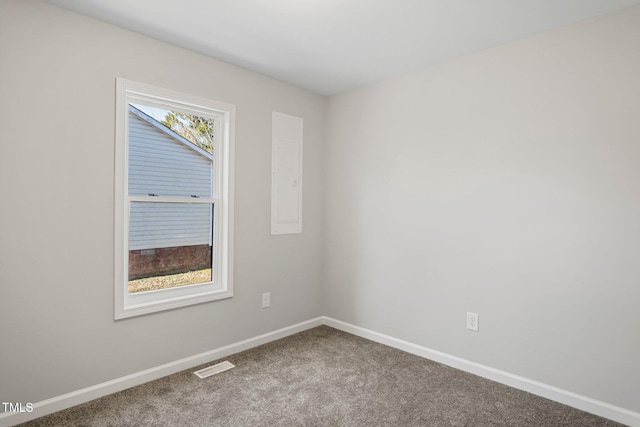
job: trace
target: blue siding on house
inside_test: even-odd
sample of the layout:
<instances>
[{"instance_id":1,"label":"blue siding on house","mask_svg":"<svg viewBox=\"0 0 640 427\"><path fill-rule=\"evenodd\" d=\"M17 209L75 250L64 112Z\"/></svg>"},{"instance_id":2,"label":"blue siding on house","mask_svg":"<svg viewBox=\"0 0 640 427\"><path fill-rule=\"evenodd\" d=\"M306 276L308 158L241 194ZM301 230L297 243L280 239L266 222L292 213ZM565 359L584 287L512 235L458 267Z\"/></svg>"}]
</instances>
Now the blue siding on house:
<instances>
[{"instance_id":1,"label":"blue siding on house","mask_svg":"<svg viewBox=\"0 0 640 427\"><path fill-rule=\"evenodd\" d=\"M130 210L130 229L129 240L129 250L186 246L194 245L211 244L211 229L212 205L206 204L164 203L132 202Z\"/></svg>"},{"instance_id":2,"label":"blue siding on house","mask_svg":"<svg viewBox=\"0 0 640 427\"><path fill-rule=\"evenodd\" d=\"M129 195L146 195L150 193L166 196L188 197L195 195L202 197L212 197L212 161L187 147L167 134L160 131L131 113L129 113L129 154L128 187Z\"/></svg>"},{"instance_id":3,"label":"blue siding on house","mask_svg":"<svg viewBox=\"0 0 640 427\"><path fill-rule=\"evenodd\" d=\"M128 195L142 195L155 194L160 196L187 197L194 195L203 198L212 198L212 160L191 149L182 142L163 132L130 112L129 116ZM132 202L130 212L129 250L211 244L212 226L212 206L207 204Z\"/></svg>"}]
</instances>

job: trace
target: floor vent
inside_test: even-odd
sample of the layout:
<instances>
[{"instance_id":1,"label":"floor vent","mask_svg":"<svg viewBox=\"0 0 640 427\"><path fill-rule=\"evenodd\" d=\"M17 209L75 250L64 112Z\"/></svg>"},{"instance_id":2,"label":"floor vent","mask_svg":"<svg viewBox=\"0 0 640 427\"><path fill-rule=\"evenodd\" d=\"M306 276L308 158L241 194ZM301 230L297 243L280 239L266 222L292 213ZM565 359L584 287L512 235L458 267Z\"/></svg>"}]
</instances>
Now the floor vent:
<instances>
[{"instance_id":1,"label":"floor vent","mask_svg":"<svg viewBox=\"0 0 640 427\"><path fill-rule=\"evenodd\" d=\"M222 362L194 372L195 375L202 379L225 371L233 368L236 366L231 363L227 361Z\"/></svg>"}]
</instances>

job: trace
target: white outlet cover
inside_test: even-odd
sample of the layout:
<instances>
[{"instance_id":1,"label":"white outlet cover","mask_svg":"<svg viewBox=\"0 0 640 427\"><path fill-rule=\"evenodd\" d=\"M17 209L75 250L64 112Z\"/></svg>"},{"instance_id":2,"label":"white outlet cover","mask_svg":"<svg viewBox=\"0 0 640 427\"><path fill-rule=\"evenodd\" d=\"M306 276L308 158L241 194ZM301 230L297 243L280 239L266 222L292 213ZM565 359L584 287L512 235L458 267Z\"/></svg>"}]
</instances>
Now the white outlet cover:
<instances>
[{"instance_id":1,"label":"white outlet cover","mask_svg":"<svg viewBox=\"0 0 640 427\"><path fill-rule=\"evenodd\" d=\"M479 330L479 316L477 313L467 312L467 319L466 326L467 324L467 329L470 330L478 332Z\"/></svg>"}]
</instances>

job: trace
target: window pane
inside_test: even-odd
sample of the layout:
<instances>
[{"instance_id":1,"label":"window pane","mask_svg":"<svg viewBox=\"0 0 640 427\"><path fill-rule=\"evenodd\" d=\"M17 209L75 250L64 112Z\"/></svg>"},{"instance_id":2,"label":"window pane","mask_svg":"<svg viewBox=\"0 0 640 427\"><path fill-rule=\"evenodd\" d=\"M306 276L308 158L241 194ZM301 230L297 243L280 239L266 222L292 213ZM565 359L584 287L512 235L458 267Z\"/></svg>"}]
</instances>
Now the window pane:
<instances>
[{"instance_id":1,"label":"window pane","mask_svg":"<svg viewBox=\"0 0 640 427\"><path fill-rule=\"evenodd\" d=\"M172 203L162 202L131 202L129 228L129 293L162 289L200 283L212 282L212 242L213 204Z\"/></svg>"},{"instance_id":2,"label":"window pane","mask_svg":"<svg viewBox=\"0 0 640 427\"><path fill-rule=\"evenodd\" d=\"M128 116L129 127L128 178L128 195L147 195L151 194L163 196L211 198L212 194L213 148L213 120L177 112L148 107L138 104L130 104Z\"/></svg>"}]
</instances>

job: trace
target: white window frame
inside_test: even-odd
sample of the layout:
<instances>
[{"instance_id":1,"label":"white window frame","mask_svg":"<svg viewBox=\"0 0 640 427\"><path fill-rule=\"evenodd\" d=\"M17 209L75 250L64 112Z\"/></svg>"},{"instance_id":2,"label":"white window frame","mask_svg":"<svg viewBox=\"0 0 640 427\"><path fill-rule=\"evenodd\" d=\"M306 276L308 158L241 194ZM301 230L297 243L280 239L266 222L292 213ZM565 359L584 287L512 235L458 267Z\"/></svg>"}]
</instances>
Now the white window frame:
<instances>
[{"instance_id":1,"label":"white window frame","mask_svg":"<svg viewBox=\"0 0 640 427\"><path fill-rule=\"evenodd\" d=\"M233 186L235 105L225 103L132 81L118 78L116 84L115 196L114 235L115 252L114 275L114 316L115 320L221 299L233 297ZM132 196L128 195L128 103L142 104L174 111L179 111L213 119L216 123L214 162L214 181L212 198L187 198ZM212 204L214 208L212 282L130 294L128 290L129 228L130 203L135 201L198 203Z\"/></svg>"}]
</instances>

